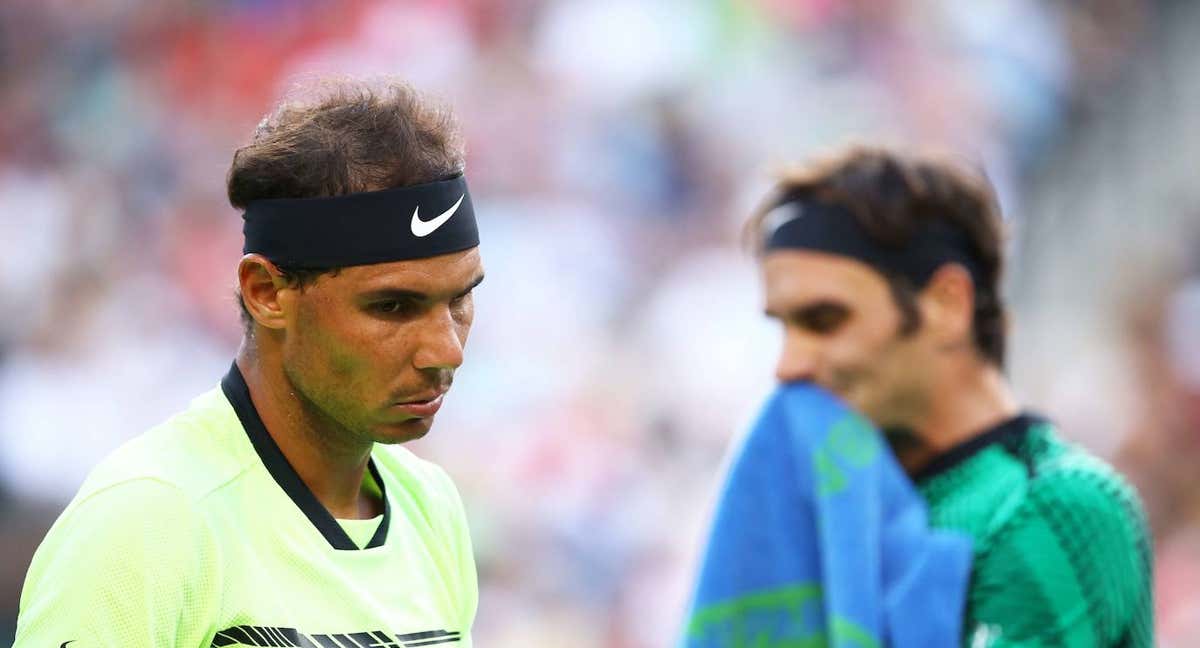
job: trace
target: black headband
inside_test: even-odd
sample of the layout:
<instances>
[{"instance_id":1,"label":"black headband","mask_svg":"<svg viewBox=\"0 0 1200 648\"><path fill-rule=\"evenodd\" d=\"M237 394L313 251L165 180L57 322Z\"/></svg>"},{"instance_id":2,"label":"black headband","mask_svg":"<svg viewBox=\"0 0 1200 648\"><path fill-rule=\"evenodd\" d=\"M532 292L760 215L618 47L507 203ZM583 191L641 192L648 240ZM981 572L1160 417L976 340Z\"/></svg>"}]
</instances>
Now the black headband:
<instances>
[{"instance_id":1,"label":"black headband","mask_svg":"<svg viewBox=\"0 0 1200 648\"><path fill-rule=\"evenodd\" d=\"M785 202L773 209L763 221L764 251L779 249L807 249L849 257L867 264L885 274L897 274L909 278L917 288L923 288L937 269L948 263L957 263L967 269L977 287L986 286L980 265L964 232L942 221L927 219L915 228L908 240L899 245L887 245L872 239L855 217L845 208L816 201L794 200Z\"/></svg>"},{"instance_id":2,"label":"black headband","mask_svg":"<svg viewBox=\"0 0 1200 648\"><path fill-rule=\"evenodd\" d=\"M331 268L425 258L468 249L479 244L478 229L465 179L461 174L447 180L387 190L319 198L258 200L250 202L244 214L244 253L260 253L278 265L302 268Z\"/></svg>"}]
</instances>

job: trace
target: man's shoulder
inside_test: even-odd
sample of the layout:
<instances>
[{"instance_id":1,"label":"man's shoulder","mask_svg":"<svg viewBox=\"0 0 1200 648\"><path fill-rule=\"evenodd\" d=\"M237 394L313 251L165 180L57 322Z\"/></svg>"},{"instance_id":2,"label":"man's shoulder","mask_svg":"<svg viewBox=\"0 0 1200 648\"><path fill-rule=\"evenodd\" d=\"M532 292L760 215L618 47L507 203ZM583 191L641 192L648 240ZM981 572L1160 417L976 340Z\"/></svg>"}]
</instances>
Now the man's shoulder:
<instances>
[{"instance_id":1,"label":"man's shoulder","mask_svg":"<svg viewBox=\"0 0 1200 648\"><path fill-rule=\"evenodd\" d=\"M1031 427L1017 451L1029 474L1026 489L1017 506L977 550L971 584L970 622L999 628L1010 642L1034 645L1115 645L1119 637L1141 637L1149 628L1151 544L1143 512L1135 491L1110 465L1082 448L1062 441L1049 423Z\"/></svg>"},{"instance_id":2,"label":"man's shoulder","mask_svg":"<svg viewBox=\"0 0 1200 648\"><path fill-rule=\"evenodd\" d=\"M1027 444L1031 474L1028 499L1031 505L1048 514L1068 513L1077 517L1112 516L1136 525L1143 524L1142 506L1135 490L1111 465L1083 448L1062 440L1053 428L1048 425L1032 431Z\"/></svg>"},{"instance_id":3,"label":"man's shoulder","mask_svg":"<svg viewBox=\"0 0 1200 648\"><path fill-rule=\"evenodd\" d=\"M82 500L126 483L142 484L153 483L168 485L189 498L198 501L237 477L251 464L252 450L232 408L219 389L213 389L193 399L186 409L118 447L92 470L75 499Z\"/></svg>"},{"instance_id":4,"label":"man's shoulder","mask_svg":"<svg viewBox=\"0 0 1200 648\"><path fill-rule=\"evenodd\" d=\"M1135 491L1118 472L1101 459L1082 448L1063 441L1053 423L1037 417L1026 417L1020 428L1012 428L1009 434L999 437L953 468L921 484L922 492L930 503L930 514L935 526L955 528L970 533L977 541L976 552L985 552L993 545L1024 542L1036 527L1068 543L1102 529L1120 528L1120 538L1139 544L1146 533L1142 507Z\"/></svg>"},{"instance_id":5,"label":"man's shoulder","mask_svg":"<svg viewBox=\"0 0 1200 648\"><path fill-rule=\"evenodd\" d=\"M1040 556L1054 555L1069 556L1081 567L1085 563L1111 561L1114 554L1120 554L1135 564L1149 560L1150 545L1149 532L1141 502L1134 488L1108 463L1079 446L1063 441L1053 426L1047 423L1031 428L1019 451L1028 471L1028 480L1023 496L987 544L994 546L1007 546L1017 551L1029 550Z\"/></svg>"}]
</instances>

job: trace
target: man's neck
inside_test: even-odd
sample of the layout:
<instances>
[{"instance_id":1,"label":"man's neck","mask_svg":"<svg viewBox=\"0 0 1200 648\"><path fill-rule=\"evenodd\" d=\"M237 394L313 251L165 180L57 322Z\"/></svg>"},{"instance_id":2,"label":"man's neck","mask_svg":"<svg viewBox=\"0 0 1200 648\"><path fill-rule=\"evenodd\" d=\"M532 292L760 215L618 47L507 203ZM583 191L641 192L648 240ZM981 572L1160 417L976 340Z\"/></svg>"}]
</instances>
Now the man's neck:
<instances>
[{"instance_id":1,"label":"man's neck","mask_svg":"<svg viewBox=\"0 0 1200 648\"><path fill-rule=\"evenodd\" d=\"M980 361L974 361L945 376L944 384L936 386L933 397L925 413L911 425L912 436L894 439L893 449L902 467L911 475L921 470L942 454L1018 414L1021 409L1002 373L992 364Z\"/></svg>"},{"instance_id":2,"label":"man's neck","mask_svg":"<svg viewBox=\"0 0 1200 648\"><path fill-rule=\"evenodd\" d=\"M335 518L362 519L373 517L382 512L382 503L362 490L363 481L373 444L353 441L335 424L312 412L287 379L277 354L244 341L236 357L236 363L246 382L255 408L267 431L292 467L316 498Z\"/></svg>"}]
</instances>

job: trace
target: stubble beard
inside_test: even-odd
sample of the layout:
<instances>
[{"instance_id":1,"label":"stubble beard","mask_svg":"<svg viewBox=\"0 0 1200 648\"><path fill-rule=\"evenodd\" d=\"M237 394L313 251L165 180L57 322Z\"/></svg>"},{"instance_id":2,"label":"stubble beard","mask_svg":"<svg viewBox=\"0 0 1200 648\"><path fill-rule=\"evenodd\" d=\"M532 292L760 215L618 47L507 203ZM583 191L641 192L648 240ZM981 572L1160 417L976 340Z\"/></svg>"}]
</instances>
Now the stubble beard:
<instances>
[{"instance_id":1,"label":"stubble beard","mask_svg":"<svg viewBox=\"0 0 1200 648\"><path fill-rule=\"evenodd\" d=\"M334 449L367 444L373 441L373 435L361 425L356 425L351 422L352 418L334 408L329 407L327 403L336 402L336 399L307 384L297 371L285 364L284 371L292 393L299 404L304 417L303 430L315 443L327 448Z\"/></svg>"}]
</instances>

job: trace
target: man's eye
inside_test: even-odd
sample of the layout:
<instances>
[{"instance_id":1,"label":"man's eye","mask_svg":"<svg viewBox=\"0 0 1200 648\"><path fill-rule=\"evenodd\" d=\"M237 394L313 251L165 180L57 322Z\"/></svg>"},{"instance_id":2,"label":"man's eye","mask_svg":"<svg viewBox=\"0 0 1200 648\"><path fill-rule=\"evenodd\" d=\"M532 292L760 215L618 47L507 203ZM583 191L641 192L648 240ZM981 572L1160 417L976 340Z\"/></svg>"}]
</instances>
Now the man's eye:
<instances>
[{"instance_id":1,"label":"man's eye","mask_svg":"<svg viewBox=\"0 0 1200 648\"><path fill-rule=\"evenodd\" d=\"M377 302L372 305L372 310L381 314L398 314L407 312L409 305L399 300L386 300L388 301Z\"/></svg>"},{"instance_id":2,"label":"man's eye","mask_svg":"<svg viewBox=\"0 0 1200 648\"><path fill-rule=\"evenodd\" d=\"M806 328L817 333L830 333L840 326L848 317L847 311L840 308L817 308L804 313L800 323Z\"/></svg>"}]
</instances>

